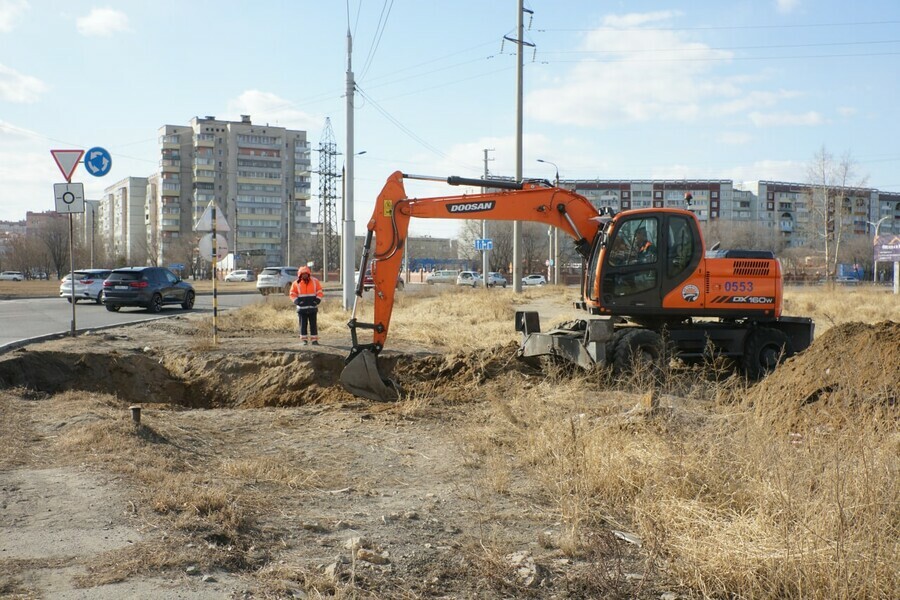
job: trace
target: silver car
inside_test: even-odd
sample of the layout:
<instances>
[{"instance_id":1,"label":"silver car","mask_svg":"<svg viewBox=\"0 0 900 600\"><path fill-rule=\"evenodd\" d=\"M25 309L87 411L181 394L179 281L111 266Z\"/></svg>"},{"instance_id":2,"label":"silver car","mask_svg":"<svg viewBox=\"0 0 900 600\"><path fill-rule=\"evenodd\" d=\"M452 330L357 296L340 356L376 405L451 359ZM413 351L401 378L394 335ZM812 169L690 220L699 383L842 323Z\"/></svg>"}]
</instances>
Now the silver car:
<instances>
[{"instance_id":1,"label":"silver car","mask_svg":"<svg viewBox=\"0 0 900 600\"><path fill-rule=\"evenodd\" d=\"M298 273L298 267L283 266L278 267L267 267L261 271L257 278L256 288L263 295L282 293L286 295L290 293L291 284L297 279Z\"/></svg>"},{"instance_id":2,"label":"silver car","mask_svg":"<svg viewBox=\"0 0 900 600\"><path fill-rule=\"evenodd\" d=\"M111 273L111 269L85 269L74 271L74 300L76 303L80 300L91 300L98 304L102 304L103 282ZM73 278L71 274L67 274L61 281L59 292L59 296L66 299L71 303L73 300Z\"/></svg>"}]
</instances>

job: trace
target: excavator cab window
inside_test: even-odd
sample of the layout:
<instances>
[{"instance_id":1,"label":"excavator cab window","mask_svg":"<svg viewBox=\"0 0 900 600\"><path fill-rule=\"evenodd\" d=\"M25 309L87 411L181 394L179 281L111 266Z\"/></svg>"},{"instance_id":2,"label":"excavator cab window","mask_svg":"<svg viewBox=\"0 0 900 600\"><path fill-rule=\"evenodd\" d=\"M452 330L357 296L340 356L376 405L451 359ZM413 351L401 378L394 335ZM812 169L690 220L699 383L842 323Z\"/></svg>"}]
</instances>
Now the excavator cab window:
<instances>
[{"instance_id":1,"label":"excavator cab window","mask_svg":"<svg viewBox=\"0 0 900 600\"><path fill-rule=\"evenodd\" d=\"M695 253L696 242L689 219L681 216L670 216L668 224L668 252L669 260L667 266L667 276L672 279L682 273L691 263Z\"/></svg>"},{"instance_id":2,"label":"excavator cab window","mask_svg":"<svg viewBox=\"0 0 900 600\"><path fill-rule=\"evenodd\" d=\"M606 273L603 278L602 285L603 294L613 297L639 296L657 288L658 280L658 266L659 256L657 243L659 239L659 220L655 217L643 217L624 221L613 231L607 246L607 264L610 269L603 269Z\"/></svg>"}]
</instances>

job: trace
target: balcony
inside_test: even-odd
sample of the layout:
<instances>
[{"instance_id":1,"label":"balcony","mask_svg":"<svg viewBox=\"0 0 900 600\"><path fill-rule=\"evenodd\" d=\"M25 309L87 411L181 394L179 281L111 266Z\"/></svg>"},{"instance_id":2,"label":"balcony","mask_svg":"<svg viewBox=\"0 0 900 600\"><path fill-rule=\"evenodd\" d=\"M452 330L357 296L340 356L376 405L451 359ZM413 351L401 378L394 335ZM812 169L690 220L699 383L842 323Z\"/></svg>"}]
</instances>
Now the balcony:
<instances>
[{"instance_id":1,"label":"balcony","mask_svg":"<svg viewBox=\"0 0 900 600\"><path fill-rule=\"evenodd\" d=\"M164 149L180 149L180 136L176 135L172 135L168 136L161 136L159 140L160 145Z\"/></svg>"},{"instance_id":2,"label":"balcony","mask_svg":"<svg viewBox=\"0 0 900 600\"><path fill-rule=\"evenodd\" d=\"M212 134L198 134L193 137L193 142L196 147L213 147L215 144L215 136Z\"/></svg>"},{"instance_id":3,"label":"balcony","mask_svg":"<svg viewBox=\"0 0 900 600\"><path fill-rule=\"evenodd\" d=\"M180 159L161 159L160 162L160 170L165 173L176 173L180 172L181 163Z\"/></svg>"}]
</instances>

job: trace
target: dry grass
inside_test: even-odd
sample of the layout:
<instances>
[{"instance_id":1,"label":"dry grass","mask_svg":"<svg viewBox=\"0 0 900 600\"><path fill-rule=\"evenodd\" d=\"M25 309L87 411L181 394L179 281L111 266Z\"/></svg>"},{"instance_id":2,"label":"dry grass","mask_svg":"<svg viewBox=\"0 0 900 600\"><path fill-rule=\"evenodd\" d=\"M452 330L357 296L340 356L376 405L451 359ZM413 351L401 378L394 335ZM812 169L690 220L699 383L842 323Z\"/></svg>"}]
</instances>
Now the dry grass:
<instances>
[{"instance_id":1,"label":"dry grass","mask_svg":"<svg viewBox=\"0 0 900 600\"><path fill-rule=\"evenodd\" d=\"M841 429L801 437L779 434L745 412L737 398L719 407L711 400L692 400L686 408L677 398L665 396L657 412L635 408L636 397L592 386L584 380L545 381L529 389L516 391L510 401L497 409L493 426L503 430L505 452L514 433L512 451L538 479L548 501L554 504L566 529L557 544L567 555L584 556L591 547L584 542L603 525L636 532L650 558L658 551L675 582L708 597L783 598L894 598L900 590L900 578L896 569L900 531L900 439L896 427L896 414L888 415L895 427L865 419L847 419Z\"/></svg>"},{"instance_id":2,"label":"dry grass","mask_svg":"<svg viewBox=\"0 0 900 600\"><path fill-rule=\"evenodd\" d=\"M887 320L900 322L900 295L894 295L889 287L861 285L856 287L836 286L790 287L785 290L784 315L812 317L816 324L816 334L821 333L838 324L849 322L875 323Z\"/></svg>"}]
</instances>

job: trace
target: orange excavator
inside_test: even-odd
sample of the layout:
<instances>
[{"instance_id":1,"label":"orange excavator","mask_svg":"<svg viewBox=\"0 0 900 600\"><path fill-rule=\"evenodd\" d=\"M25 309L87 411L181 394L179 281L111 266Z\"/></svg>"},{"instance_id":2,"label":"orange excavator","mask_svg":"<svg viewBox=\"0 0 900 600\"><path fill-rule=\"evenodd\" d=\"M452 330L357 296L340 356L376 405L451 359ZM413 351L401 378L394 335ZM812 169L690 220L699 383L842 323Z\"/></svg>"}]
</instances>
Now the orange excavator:
<instances>
[{"instance_id":1,"label":"orange excavator","mask_svg":"<svg viewBox=\"0 0 900 600\"><path fill-rule=\"evenodd\" d=\"M742 250L706 250L696 215L689 210L666 208L638 209L619 212L598 208L581 195L540 180L515 181L410 175L396 172L389 177L375 204L358 270L364 273L370 264L374 289L374 323L361 323L356 319L357 304L364 291L360 280L349 325L353 345L340 381L353 395L387 401L397 396L397 385L378 370L377 357L386 343L410 218L426 218L531 221L559 228L571 237L584 262L580 301L575 304L589 316L541 333L539 314L529 311L516 312L515 327L522 335L520 357L554 356L588 369L598 365L610 365L619 372L633 368L637 361L657 366L672 351L685 361L700 360L712 353L737 360L749 378L758 378L774 368L780 360L810 346L815 326L810 318L782 316L783 282L780 264L771 252ZM404 179L419 179L495 190L488 193L412 198L406 196ZM357 329L373 330L372 343L360 343Z\"/></svg>"}]
</instances>

